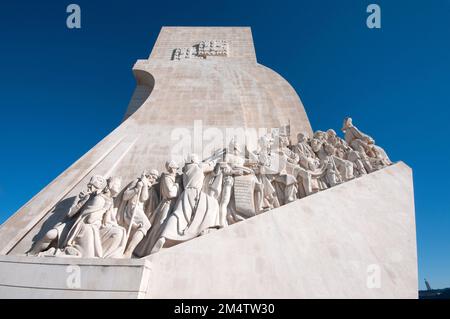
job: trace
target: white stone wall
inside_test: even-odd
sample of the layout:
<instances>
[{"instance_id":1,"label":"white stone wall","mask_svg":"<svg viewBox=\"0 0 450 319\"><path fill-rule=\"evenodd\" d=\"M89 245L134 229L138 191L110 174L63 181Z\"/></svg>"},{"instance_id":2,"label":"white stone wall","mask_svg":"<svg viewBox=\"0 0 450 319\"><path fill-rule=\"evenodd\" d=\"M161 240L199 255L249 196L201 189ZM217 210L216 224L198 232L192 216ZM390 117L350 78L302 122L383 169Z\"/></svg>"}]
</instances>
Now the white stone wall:
<instances>
[{"instance_id":1,"label":"white stone wall","mask_svg":"<svg viewBox=\"0 0 450 319\"><path fill-rule=\"evenodd\" d=\"M294 202L218 231L162 251L145 259L133 260L2 256L0 260L0 298L208 298L417 298L418 291L416 242L413 187L411 169L402 162L373 173ZM80 265L82 280L79 289L68 289L67 284L67 265ZM374 265L380 269L379 287L366 286Z\"/></svg>"},{"instance_id":2,"label":"white stone wall","mask_svg":"<svg viewBox=\"0 0 450 319\"><path fill-rule=\"evenodd\" d=\"M151 271L147 298L418 298L416 239L412 175L409 167L401 162L392 166L294 202L208 235L171 248L149 257ZM379 288L371 288L378 283L371 280L372 271L378 267L380 274Z\"/></svg>"}]
</instances>

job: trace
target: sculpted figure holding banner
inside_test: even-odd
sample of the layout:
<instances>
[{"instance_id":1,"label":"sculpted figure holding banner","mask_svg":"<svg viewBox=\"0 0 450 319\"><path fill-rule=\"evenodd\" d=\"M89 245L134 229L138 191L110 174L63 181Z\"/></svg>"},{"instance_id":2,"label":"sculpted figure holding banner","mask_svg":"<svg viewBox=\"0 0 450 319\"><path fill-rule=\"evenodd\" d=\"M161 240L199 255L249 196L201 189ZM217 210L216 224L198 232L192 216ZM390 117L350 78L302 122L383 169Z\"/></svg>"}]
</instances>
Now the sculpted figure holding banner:
<instances>
[{"instance_id":1,"label":"sculpted figure holding banner","mask_svg":"<svg viewBox=\"0 0 450 319\"><path fill-rule=\"evenodd\" d=\"M392 163L384 149L377 145L370 145L368 153L369 154L369 158L372 162L372 166L377 170L387 166L391 165Z\"/></svg>"},{"instance_id":2,"label":"sculpted figure holding banner","mask_svg":"<svg viewBox=\"0 0 450 319\"><path fill-rule=\"evenodd\" d=\"M200 162L196 154L191 154L186 163L183 169L183 181L184 189L179 198L174 210L170 215L159 239L152 249L152 253L158 251L163 247L168 247L180 242L186 241L208 232L211 229L220 227L218 222L219 206L218 201L213 197L202 191L205 174L213 171L215 165L214 161L206 163Z\"/></svg>"}]
</instances>

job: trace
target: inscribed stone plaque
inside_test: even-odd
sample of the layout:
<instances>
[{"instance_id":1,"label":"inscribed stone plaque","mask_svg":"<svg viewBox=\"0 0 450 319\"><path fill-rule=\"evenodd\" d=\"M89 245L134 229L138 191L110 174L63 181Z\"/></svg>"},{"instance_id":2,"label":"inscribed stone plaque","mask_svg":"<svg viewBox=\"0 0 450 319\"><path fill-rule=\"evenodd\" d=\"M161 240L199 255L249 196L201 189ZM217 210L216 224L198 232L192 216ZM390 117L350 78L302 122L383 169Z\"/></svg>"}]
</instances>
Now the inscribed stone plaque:
<instances>
[{"instance_id":1,"label":"inscribed stone plaque","mask_svg":"<svg viewBox=\"0 0 450 319\"><path fill-rule=\"evenodd\" d=\"M250 216L255 216L254 193L255 181L253 175L247 175L245 176L239 176L235 177L234 186L234 193L236 209L239 213Z\"/></svg>"}]
</instances>

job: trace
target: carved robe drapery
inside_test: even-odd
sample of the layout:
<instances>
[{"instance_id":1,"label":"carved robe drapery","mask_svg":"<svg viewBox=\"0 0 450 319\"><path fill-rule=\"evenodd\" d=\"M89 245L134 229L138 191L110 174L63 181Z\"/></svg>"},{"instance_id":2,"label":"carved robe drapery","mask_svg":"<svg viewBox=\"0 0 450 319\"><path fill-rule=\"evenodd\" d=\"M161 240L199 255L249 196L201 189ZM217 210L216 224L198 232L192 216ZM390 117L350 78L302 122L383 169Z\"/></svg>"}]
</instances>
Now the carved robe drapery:
<instances>
[{"instance_id":1,"label":"carved robe drapery","mask_svg":"<svg viewBox=\"0 0 450 319\"><path fill-rule=\"evenodd\" d=\"M147 235L136 248L135 255L142 257L149 255L156 242L160 237L165 225L168 216L172 211L179 193L179 186L176 182L176 176L164 172L161 177L160 186L161 201L153 214L152 225Z\"/></svg>"},{"instance_id":2,"label":"carved robe drapery","mask_svg":"<svg viewBox=\"0 0 450 319\"><path fill-rule=\"evenodd\" d=\"M212 171L213 167L211 164L195 163L185 165L183 179L184 189L175 207L174 212L170 215L162 233L160 236L173 241L185 241L197 237L204 231L210 228L219 227L218 222L219 205L216 199L202 191L203 184L205 177L204 173Z\"/></svg>"},{"instance_id":3,"label":"carved robe drapery","mask_svg":"<svg viewBox=\"0 0 450 319\"><path fill-rule=\"evenodd\" d=\"M119 213L118 215L120 224L128 229L130 227L130 223L132 223L131 228L132 232L138 231L142 231L145 235L150 228L151 224L144 210L144 206L146 202L149 198L148 191L139 191L137 185L140 180L136 180L124 191L121 204L119 208ZM139 199L138 194L140 194Z\"/></svg>"},{"instance_id":4,"label":"carved robe drapery","mask_svg":"<svg viewBox=\"0 0 450 319\"><path fill-rule=\"evenodd\" d=\"M159 190L160 186L159 183L156 183L151 186L148 191L148 199L145 204L144 207L144 211L150 222L150 224L153 224L154 214L158 205L160 202L160 194Z\"/></svg>"},{"instance_id":5,"label":"carved robe drapery","mask_svg":"<svg viewBox=\"0 0 450 319\"><path fill-rule=\"evenodd\" d=\"M65 247L65 254L86 257L103 257L103 251L100 230L102 222L103 216L107 210L111 207L112 201L108 200L105 195L99 194L92 198L88 202L75 223L72 227L68 235Z\"/></svg>"},{"instance_id":6,"label":"carved robe drapery","mask_svg":"<svg viewBox=\"0 0 450 319\"><path fill-rule=\"evenodd\" d=\"M353 126L351 126L346 128L345 135L345 140L353 149L358 150L358 144L354 144L358 142L363 142L364 146L365 145L370 142L372 144L374 144L374 140L369 136L360 131L357 127Z\"/></svg>"}]
</instances>

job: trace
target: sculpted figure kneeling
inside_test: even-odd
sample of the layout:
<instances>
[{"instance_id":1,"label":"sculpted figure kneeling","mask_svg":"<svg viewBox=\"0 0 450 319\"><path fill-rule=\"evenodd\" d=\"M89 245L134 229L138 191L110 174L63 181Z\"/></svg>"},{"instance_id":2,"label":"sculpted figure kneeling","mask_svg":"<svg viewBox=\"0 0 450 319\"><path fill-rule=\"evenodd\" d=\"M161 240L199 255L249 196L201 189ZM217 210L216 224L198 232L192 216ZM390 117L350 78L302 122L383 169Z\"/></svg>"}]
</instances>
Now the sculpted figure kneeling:
<instances>
[{"instance_id":1,"label":"sculpted figure kneeling","mask_svg":"<svg viewBox=\"0 0 450 319\"><path fill-rule=\"evenodd\" d=\"M97 185L93 196L86 204L80 213L77 220L69 232L63 252L66 255L81 257L100 257L104 258L113 257L118 258L122 257L123 251L126 241L125 229L117 224L115 218L114 197L119 193L121 184L120 179L115 178L111 178L107 181L102 177L97 175L93 177L92 184Z\"/></svg>"},{"instance_id":2,"label":"sculpted figure kneeling","mask_svg":"<svg viewBox=\"0 0 450 319\"><path fill-rule=\"evenodd\" d=\"M107 183L103 183L104 179L100 176L93 176L87 186L87 191L81 191L78 196L78 200L69 210L63 221L57 223L53 228L46 232L42 238L35 242L31 249L27 253L27 255L55 255L57 251L65 246L65 242L63 236L63 231L72 225L74 219L92 197L93 197L105 187Z\"/></svg>"}]
</instances>

